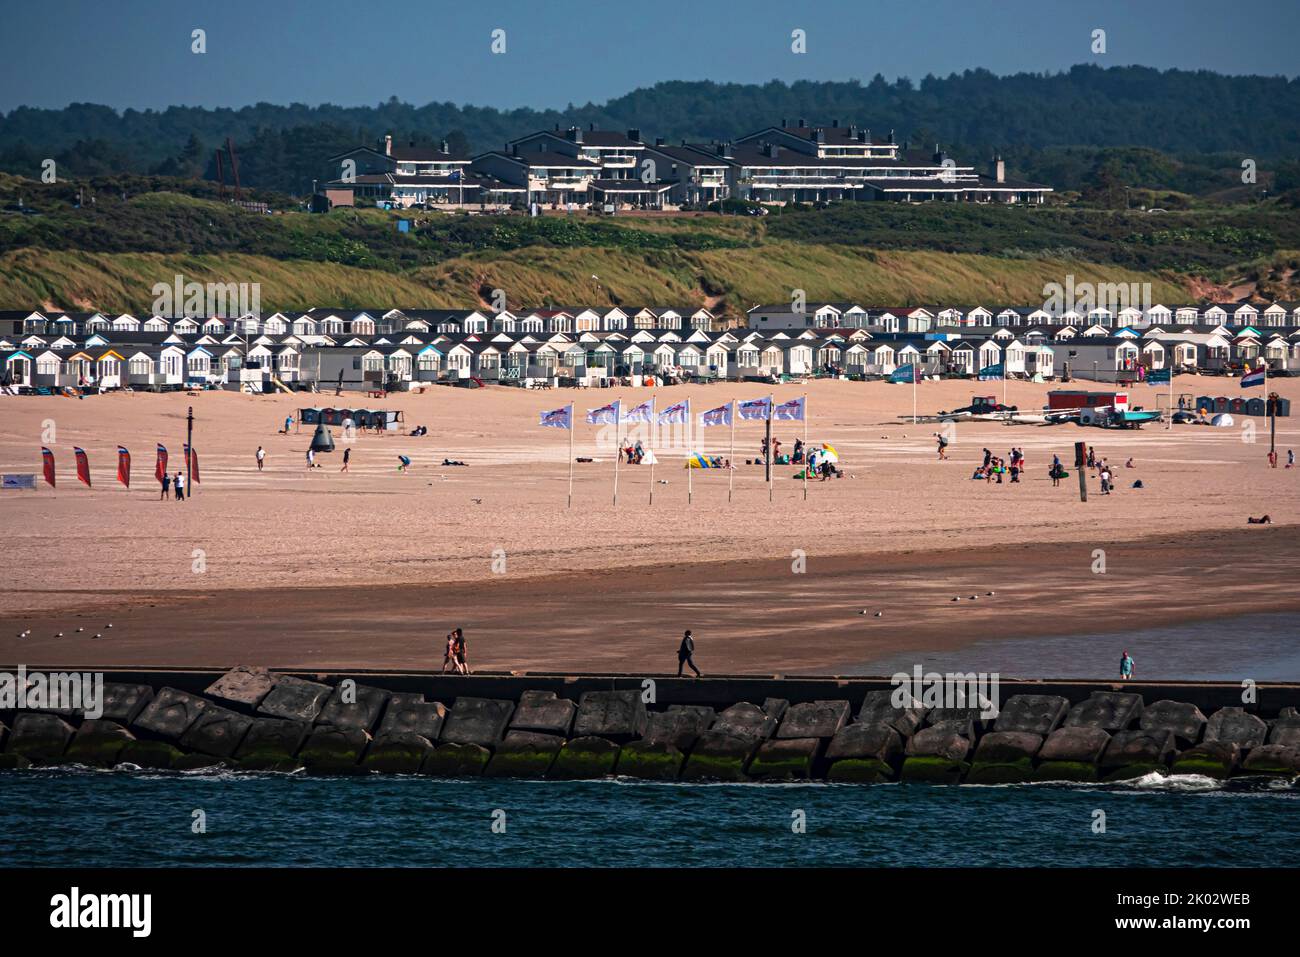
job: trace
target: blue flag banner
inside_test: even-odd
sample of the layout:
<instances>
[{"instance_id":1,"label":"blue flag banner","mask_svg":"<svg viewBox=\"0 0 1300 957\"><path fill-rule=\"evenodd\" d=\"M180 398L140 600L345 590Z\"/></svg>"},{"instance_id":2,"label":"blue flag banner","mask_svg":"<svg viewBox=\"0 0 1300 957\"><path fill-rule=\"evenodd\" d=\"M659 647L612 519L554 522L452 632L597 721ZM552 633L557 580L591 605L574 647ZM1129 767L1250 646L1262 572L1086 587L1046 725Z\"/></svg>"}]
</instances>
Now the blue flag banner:
<instances>
[{"instance_id":1,"label":"blue flag banner","mask_svg":"<svg viewBox=\"0 0 1300 957\"><path fill-rule=\"evenodd\" d=\"M913 364L909 363L897 368L890 376L890 383L903 383L912 382L915 374L915 368Z\"/></svg>"},{"instance_id":2,"label":"blue flag banner","mask_svg":"<svg viewBox=\"0 0 1300 957\"><path fill-rule=\"evenodd\" d=\"M1152 369L1147 372L1146 377L1146 381L1150 384L1167 384L1171 382L1172 374L1172 370L1167 367L1162 369Z\"/></svg>"},{"instance_id":3,"label":"blue flag banner","mask_svg":"<svg viewBox=\"0 0 1300 957\"><path fill-rule=\"evenodd\" d=\"M1005 376L1004 363L996 363L980 369L978 375L979 380L1002 380Z\"/></svg>"}]
</instances>

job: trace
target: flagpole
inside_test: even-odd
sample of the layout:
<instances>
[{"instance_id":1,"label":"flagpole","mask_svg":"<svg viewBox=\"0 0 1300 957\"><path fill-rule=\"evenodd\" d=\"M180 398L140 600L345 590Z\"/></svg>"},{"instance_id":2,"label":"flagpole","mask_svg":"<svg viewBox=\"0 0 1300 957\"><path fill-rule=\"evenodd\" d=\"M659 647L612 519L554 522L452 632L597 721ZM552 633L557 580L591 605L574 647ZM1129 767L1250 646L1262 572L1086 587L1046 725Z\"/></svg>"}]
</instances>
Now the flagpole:
<instances>
[{"instance_id":1,"label":"flagpole","mask_svg":"<svg viewBox=\"0 0 1300 957\"><path fill-rule=\"evenodd\" d=\"M656 398L657 394L652 394L650 417L648 424L650 425L650 437L652 441L657 430L657 424L655 420L656 410ZM653 505L655 456L652 443L650 447L651 456L649 501L649 505Z\"/></svg>"},{"instance_id":2,"label":"flagpole","mask_svg":"<svg viewBox=\"0 0 1300 957\"><path fill-rule=\"evenodd\" d=\"M913 365L912 381L913 387L913 424L917 424L917 381L919 374L919 363Z\"/></svg>"},{"instance_id":3,"label":"flagpole","mask_svg":"<svg viewBox=\"0 0 1300 957\"><path fill-rule=\"evenodd\" d=\"M804 438L803 451L804 458L803 481L803 496L805 501L807 500L808 490L808 460L809 456L808 441L808 411L807 394L805 393L803 399Z\"/></svg>"},{"instance_id":4,"label":"flagpole","mask_svg":"<svg viewBox=\"0 0 1300 957\"><path fill-rule=\"evenodd\" d=\"M735 400L731 400L730 422L731 426L730 435L730 448L728 461L729 469L729 479L728 498L729 504L732 500L735 468L734 459L735 417L736 417Z\"/></svg>"},{"instance_id":5,"label":"flagpole","mask_svg":"<svg viewBox=\"0 0 1300 957\"><path fill-rule=\"evenodd\" d=\"M685 421L687 434L688 456L691 454L691 448L694 444L693 437L694 423L689 402L689 398L686 398ZM692 504L693 494L693 483L692 468L688 457L687 464L688 486L688 505Z\"/></svg>"},{"instance_id":6,"label":"flagpole","mask_svg":"<svg viewBox=\"0 0 1300 957\"><path fill-rule=\"evenodd\" d=\"M568 494L568 503L566 507L571 508L572 503L574 464L574 440L575 424L574 420L575 408L575 403L571 402L569 414L569 435Z\"/></svg>"},{"instance_id":7,"label":"flagpole","mask_svg":"<svg viewBox=\"0 0 1300 957\"><path fill-rule=\"evenodd\" d=\"M766 455L767 463L767 477L769 488L769 502L773 502L773 479L775 462L774 445L774 440L772 432L772 426L774 410L774 395L769 393L769 403L766 429L768 442Z\"/></svg>"},{"instance_id":8,"label":"flagpole","mask_svg":"<svg viewBox=\"0 0 1300 957\"><path fill-rule=\"evenodd\" d=\"M1169 400L1170 404L1167 425L1167 431L1172 429L1174 409L1174 370L1173 363L1167 360L1168 373L1169 377Z\"/></svg>"},{"instance_id":9,"label":"flagpole","mask_svg":"<svg viewBox=\"0 0 1300 957\"><path fill-rule=\"evenodd\" d=\"M619 476L619 466L622 452L620 432L621 430L621 400L616 400L615 410L616 422L616 449L613 494L613 505L617 507L618 478Z\"/></svg>"}]
</instances>

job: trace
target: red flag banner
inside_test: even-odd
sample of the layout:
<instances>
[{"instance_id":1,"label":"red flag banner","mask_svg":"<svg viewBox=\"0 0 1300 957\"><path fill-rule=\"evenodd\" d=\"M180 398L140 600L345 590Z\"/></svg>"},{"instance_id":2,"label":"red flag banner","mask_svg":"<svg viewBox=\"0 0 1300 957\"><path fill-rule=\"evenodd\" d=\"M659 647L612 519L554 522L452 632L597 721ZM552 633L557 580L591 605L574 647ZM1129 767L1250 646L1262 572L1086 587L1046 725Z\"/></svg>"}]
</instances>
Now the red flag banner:
<instances>
[{"instance_id":1,"label":"red flag banner","mask_svg":"<svg viewBox=\"0 0 1300 957\"><path fill-rule=\"evenodd\" d=\"M91 487L91 481L87 456L83 449L74 446L74 455L76 462L77 478L89 487Z\"/></svg>"},{"instance_id":2,"label":"red flag banner","mask_svg":"<svg viewBox=\"0 0 1300 957\"><path fill-rule=\"evenodd\" d=\"M56 487L55 458L50 448L42 447L42 453L44 480L52 487Z\"/></svg>"},{"instance_id":3,"label":"red flag banner","mask_svg":"<svg viewBox=\"0 0 1300 957\"><path fill-rule=\"evenodd\" d=\"M129 489L130 483L131 460L129 450L122 446L118 446L118 479L123 485Z\"/></svg>"},{"instance_id":4,"label":"red flag banner","mask_svg":"<svg viewBox=\"0 0 1300 957\"><path fill-rule=\"evenodd\" d=\"M196 451L192 450L187 443L184 447L186 459L190 474L190 481L195 484L200 484L200 479L199 465Z\"/></svg>"},{"instance_id":5,"label":"red flag banner","mask_svg":"<svg viewBox=\"0 0 1300 957\"><path fill-rule=\"evenodd\" d=\"M168 451L162 444L157 444L157 455L155 473L156 479L160 484L167 473Z\"/></svg>"}]
</instances>

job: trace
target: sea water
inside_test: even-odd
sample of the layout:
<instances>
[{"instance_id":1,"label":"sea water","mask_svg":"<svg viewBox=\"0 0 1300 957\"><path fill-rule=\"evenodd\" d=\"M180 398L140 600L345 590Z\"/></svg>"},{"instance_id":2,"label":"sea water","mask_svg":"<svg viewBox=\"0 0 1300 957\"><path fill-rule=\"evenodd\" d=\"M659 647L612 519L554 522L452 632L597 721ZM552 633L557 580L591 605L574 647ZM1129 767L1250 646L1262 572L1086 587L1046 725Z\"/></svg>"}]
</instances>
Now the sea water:
<instances>
[{"instance_id":1,"label":"sea water","mask_svg":"<svg viewBox=\"0 0 1300 957\"><path fill-rule=\"evenodd\" d=\"M910 672L919 661L927 670L950 672L997 672L1003 680L1014 678L1105 679L1118 677L1120 656L1126 649L1135 661L1135 678L1142 680L1239 681L1249 678L1255 681L1300 682L1300 614L1265 613L1116 632L1094 632L982 641L950 651L916 651L886 655L841 672L845 674L887 675L902 671Z\"/></svg>"},{"instance_id":2,"label":"sea water","mask_svg":"<svg viewBox=\"0 0 1300 957\"><path fill-rule=\"evenodd\" d=\"M649 867L904 866L1290 866L1300 842L1300 788L1276 780L1220 784L1204 777L1149 777L1131 783L1088 786L1053 784L986 786L653 783L618 779L584 782L448 780L401 776L331 778L218 771L183 773L71 768L0 772L0 866L141 866L616 866Z\"/></svg>"}]
</instances>

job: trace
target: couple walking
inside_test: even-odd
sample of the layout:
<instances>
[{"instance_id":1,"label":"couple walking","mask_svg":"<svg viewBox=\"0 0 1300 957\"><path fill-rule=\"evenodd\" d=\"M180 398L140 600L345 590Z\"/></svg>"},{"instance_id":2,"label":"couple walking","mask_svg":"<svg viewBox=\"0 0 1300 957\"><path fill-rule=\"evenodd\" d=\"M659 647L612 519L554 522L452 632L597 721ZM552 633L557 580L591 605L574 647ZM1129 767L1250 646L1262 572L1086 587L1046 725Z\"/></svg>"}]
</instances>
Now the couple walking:
<instances>
[{"instance_id":1,"label":"couple walking","mask_svg":"<svg viewBox=\"0 0 1300 957\"><path fill-rule=\"evenodd\" d=\"M469 674L466 658L466 648L463 630L458 627L446 636L446 648L442 671L445 673L450 665L454 673L461 674Z\"/></svg>"}]
</instances>

